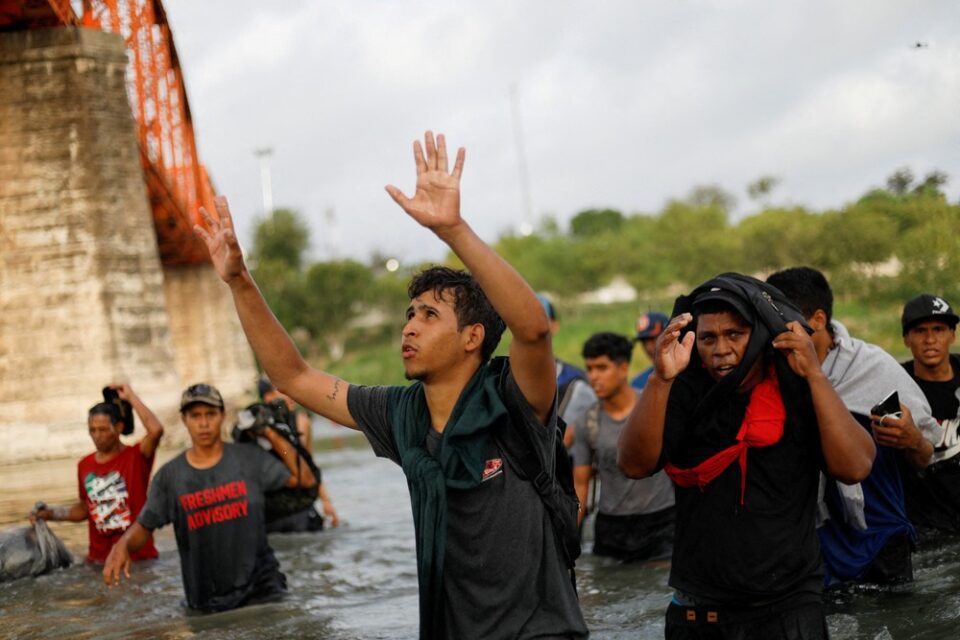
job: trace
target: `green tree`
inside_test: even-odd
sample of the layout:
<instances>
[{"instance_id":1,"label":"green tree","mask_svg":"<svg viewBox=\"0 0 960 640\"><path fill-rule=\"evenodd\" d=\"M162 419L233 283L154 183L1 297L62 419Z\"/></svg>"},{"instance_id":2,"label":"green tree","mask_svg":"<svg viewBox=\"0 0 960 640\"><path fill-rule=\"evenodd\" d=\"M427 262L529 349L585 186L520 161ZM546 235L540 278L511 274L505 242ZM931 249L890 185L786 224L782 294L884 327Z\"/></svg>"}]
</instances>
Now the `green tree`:
<instances>
[{"instance_id":1,"label":"green tree","mask_svg":"<svg viewBox=\"0 0 960 640\"><path fill-rule=\"evenodd\" d=\"M620 229L624 222L624 216L620 211L612 209L589 209L578 212L570 221L571 235L576 238L584 238L605 232L616 231Z\"/></svg>"},{"instance_id":2,"label":"green tree","mask_svg":"<svg viewBox=\"0 0 960 640\"><path fill-rule=\"evenodd\" d=\"M743 269L749 272L765 272L812 263L817 253L817 243L821 221L820 217L810 213L800 207L793 209L769 209L741 220L736 229L742 247Z\"/></svg>"},{"instance_id":3,"label":"green tree","mask_svg":"<svg viewBox=\"0 0 960 640\"><path fill-rule=\"evenodd\" d=\"M911 170L907 166L897 170L887 178L886 183L888 191L897 195L902 195L908 192L914 180L914 176Z\"/></svg>"},{"instance_id":4,"label":"green tree","mask_svg":"<svg viewBox=\"0 0 960 640\"><path fill-rule=\"evenodd\" d=\"M704 208L713 207L721 209L728 212L736 206L736 197L718 185L712 184L697 185L692 188L688 194L686 202L696 207Z\"/></svg>"},{"instance_id":5,"label":"green tree","mask_svg":"<svg viewBox=\"0 0 960 640\"><path fill-rule=\"evenodd\" d=\"M753 200L761 203L766 204L771 193L780 183L780 178L772 175L763 175L747 185L746 189L749 197Z\"/></svg>"},{"instance_id":6,"label":"green tree","mask_svg":"<svg viewBox=\"0 0 960 640\"><path fill-rule=\"evenodd\" d=\"M309 246L309 228L298 212L291 209L276 209L271 216L259 218L255 224L253 249L251 255L255 262L267 260L286 264L295 271L301 271L305 253Z\"/></svg>"},{"instance_id":7,"label":"green tree","mask_svg":"<svg viewBox=\"0 0 960 640\"><path fill-rule=\"evenodd\" d=\"M337 342L341 344L349 322L368 309L372 295L376 290L373 272L369 267L353 260L340 260L314 263L305 271L304 288L306 299L304 306L303 325L314 339L324 341L331 349Z\"/></svg>"}]
</instances>

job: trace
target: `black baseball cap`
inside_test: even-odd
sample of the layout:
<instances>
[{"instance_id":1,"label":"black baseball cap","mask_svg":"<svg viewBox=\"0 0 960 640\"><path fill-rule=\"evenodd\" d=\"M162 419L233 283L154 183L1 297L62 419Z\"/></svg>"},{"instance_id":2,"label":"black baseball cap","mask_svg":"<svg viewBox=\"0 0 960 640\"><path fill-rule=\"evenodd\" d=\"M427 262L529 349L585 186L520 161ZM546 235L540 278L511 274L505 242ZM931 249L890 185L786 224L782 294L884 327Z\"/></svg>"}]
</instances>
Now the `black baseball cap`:
<instances>
[{"instance_id":1,"label":"black baseball cap","mask_svg":"<svg viewBox=\"0 0 960 640\"><path fill-rule=\"evenodd\" d=\"M181 412L191 404L200 403L206 404L220 409L224 409L224 403L220 393L214 386L203 383L199 383L190 386L182 392L180 407Z\"/></svg>"},{"instance_id":2,"label":"black baseball cap","mask_svg":"<svg viewBox=\"0 0 960 640\"><path fill-rule=\"evenodd\" d=\"M952 328L956 327L960 318L944 298L930 294L921 294L906 303L901 318L902 332L904 336L914 324L926 320L936 320L945 322Z\"/></svg>"}]
</instances>

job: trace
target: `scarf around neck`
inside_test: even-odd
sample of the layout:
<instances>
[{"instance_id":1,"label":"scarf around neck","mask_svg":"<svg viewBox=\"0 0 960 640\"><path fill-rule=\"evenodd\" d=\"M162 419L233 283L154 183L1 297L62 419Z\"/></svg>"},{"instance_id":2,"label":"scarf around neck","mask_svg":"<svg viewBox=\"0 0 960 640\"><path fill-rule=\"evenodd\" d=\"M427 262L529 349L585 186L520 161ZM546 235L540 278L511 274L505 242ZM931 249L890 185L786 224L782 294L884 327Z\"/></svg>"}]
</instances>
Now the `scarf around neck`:
<instances>
[{"instance_id":1,"label":"scarf around neck","mask_svg":"<svg viewBox=\"0 0 960 640\"><path fill-rule=\"evenodd\" d=\"M444 429L435 455L431 456L426 450L425 439L432 424L422 382L417 382L407 387L392 390L390 401L391 421L402 468L407 479L414 519L418 570L421 638L443 638L444 624L442 581L447 537L447 488L468 489L480 485L493 431L510 419L500 392L509 369L509 359L501 357L481 365L462 391Z\"/></svg>"},{"instance_id":2,"label":"scarf around neck","mask_svg":"<svg viewBox=\"0 0 960 640\"><path fill-rule=\"evenodd\" d=\"M727 448L713 455L694 467L682 469L670 463L665 464L664 470L674 483L682 487L699 487L701 490L730 466L735 460L739 460L740 472L740 504L744 505L747 467L747 455L750 448L759 448L771 446L779 442L783 435L786 412L780 392L775 370L770 367L765 378L752 389L748 405L734 444Z\"/></svg>"}]
</instances>

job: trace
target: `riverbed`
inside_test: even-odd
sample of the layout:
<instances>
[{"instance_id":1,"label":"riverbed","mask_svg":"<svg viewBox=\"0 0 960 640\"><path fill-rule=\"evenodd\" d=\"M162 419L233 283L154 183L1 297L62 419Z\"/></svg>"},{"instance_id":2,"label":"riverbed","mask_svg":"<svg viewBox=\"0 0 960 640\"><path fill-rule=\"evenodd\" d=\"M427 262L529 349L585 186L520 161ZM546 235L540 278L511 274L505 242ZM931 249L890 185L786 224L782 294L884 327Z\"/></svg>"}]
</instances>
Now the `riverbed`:
<instances>
[{"instance_id":1,"label":"riverbed","mask_svg":"<svg viewBox=\"0 0 960 640\"><path fill-rule=\"evenodd\" d=\"M399 467L375 457L361 438L340 438L339 447L315 454L342 522L341 527L314 534L271 535L270 541L288 578L291 593L284 601L212 615L190 615L181 605L183 594L174 538L169 527L157 532L158 560L133 565L132 578L113 590L103 585L99 568L80 564L46 576L0 584L0 638L231 638L250 639L269 638L396 639L417 637L417 586L412 521L405 482ZM833 640L945 640L960 637L960 540L925 545L914 557L915 582L893 589L862 588L830 595L828 620ZM593 638L663 638L663 612L671 596L666 584L668 569L664 564L618 564L585 554L578 563L578 581L582 606ZM0 467L0 527L17 526L36 499L59 505L75 499L75 461L50 461ZM52 523L53 528L80 560L86 548L86 524ZM164 451L162 461L174 454Z\"/></svg>"}]
</instances>

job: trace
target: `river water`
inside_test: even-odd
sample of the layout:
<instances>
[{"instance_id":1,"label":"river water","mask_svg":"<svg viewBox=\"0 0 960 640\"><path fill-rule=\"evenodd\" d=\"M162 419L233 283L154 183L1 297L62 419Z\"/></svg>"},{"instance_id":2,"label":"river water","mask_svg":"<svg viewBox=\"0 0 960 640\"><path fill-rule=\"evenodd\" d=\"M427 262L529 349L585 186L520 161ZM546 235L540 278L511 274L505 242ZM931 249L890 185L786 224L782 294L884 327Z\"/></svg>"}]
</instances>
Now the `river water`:
<instances>
[{"instance_id":1,"label":"river water","mask_svg":"<svg viewBox=\"0 0 960 640\"><path fill-rule=\"evenodd\" d=\"M375 458L361 438L338 438L339 448L322 450L316 456L342 522L341 527L316 534L273 535L270 540L288 580L291 593L284 601L212 615L190 615L180 605L183 595L175 543L169 526L157 532L158 560L134 565L132 579L111 590L103 585L98 568L82 564L38 578L0 584L0 638L243 638L327 638L342 639L415 638L417 634L417 586L412 523L406 485L400 469L391 463ZM831 637L835 640L950 640L960 637L960 539L923 547L914 557L916 582L899 588L883 590L864 588L833 595L828 600ZM622 565L595 558L586 552L578 564L578 581L583 610L594 638L663 638L663 612L670 598L665 565ZM52 461L0 467L0 527L16 526L36 499L63 504L75 498L75 461ZM87 524L53 523L52 527L79 558L85 554Z\"/></svg>"}]
</instances>

